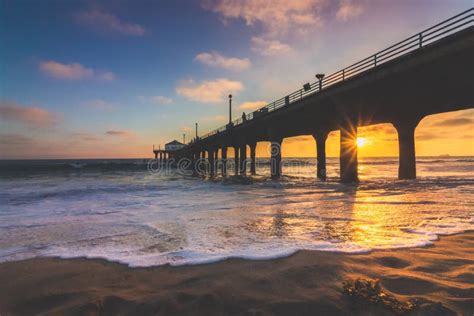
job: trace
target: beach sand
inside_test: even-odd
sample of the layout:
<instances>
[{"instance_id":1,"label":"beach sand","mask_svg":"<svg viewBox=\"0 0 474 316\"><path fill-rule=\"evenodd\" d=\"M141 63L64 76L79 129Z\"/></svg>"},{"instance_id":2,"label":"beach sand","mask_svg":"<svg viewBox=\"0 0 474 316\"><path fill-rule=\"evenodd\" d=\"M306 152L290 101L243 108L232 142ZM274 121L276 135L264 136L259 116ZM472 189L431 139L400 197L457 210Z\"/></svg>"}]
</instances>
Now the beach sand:
<instances>
[{"instance_id":1,"label":"beach sand","mask_svg":"<svg viewBox=\"0 0 474 316\"><path fill-rule=\"evenodd\" d=\"M385 298L395 298L403 304L416 298L416 304L403 312L415 315L474 315L474 231L457 235L442 237L434 245L426 247L373 252L366 254L345 254L314 251L301 251L289 257L274 260L258 261L231 259L211 264L175 267L167 266L144 268L130 268L124 265L103 260L79 259L41 258L0 264L0 315L59 314L115 315L120 314L144 315L149 314L175 315L179 314L198 315L223 315L234 314L257 315L334 315L393 315L398 311L381 302L343 294L343 281L359 279L379 280Z\"/></svg>"}]
</instances>

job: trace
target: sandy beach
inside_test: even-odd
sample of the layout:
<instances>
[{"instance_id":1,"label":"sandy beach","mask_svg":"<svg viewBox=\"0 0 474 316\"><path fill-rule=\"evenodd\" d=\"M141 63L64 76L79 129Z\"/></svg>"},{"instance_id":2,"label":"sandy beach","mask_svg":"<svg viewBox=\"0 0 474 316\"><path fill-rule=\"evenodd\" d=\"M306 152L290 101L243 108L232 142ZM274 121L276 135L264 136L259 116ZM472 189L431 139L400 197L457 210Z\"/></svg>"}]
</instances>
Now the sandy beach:
<instances>
[{"instance_id":1,"label":"sandy beach","mask_svg":"<svg viewBox=\"0 0 474 316\"><path fill-rule=\"evenodd\" d=\"M211 264L175 267L165 266L146 268L130 268L124 265L103 260L43 258L0 264L0 315L58 314L88 314L93 315L132 314L139 315L155 314L166 315L187 314L210 315L236 314L255 315L301 315L330 314L390 315L400 313L419 315L472 315L474 311L474 231L443 237L432 246L349 255L345 254L313 251L301 251L289 257L274 260L256 261L233 259ZM393 308L386 304L352 297L343 291L343 282L358 279L380 281L382 296L386 296L407 308L404 312Z\"/></svg>"}]
</instances>

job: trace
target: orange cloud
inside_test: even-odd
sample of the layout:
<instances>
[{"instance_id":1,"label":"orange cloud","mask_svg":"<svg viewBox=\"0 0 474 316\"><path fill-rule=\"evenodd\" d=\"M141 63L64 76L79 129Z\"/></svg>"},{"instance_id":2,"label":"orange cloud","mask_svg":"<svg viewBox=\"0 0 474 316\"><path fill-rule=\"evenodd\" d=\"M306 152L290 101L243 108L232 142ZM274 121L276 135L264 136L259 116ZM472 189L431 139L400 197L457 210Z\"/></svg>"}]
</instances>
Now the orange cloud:
<instances>
[{"instance_id":1,"label":"orange cloud","mask_svg":"<svg viewBox=\"0 0 474 316\"><path fill-rule=\"evenodd\" d=\"M239 107L239 109L246 110L255 110L260 108L269 103L265 101L249 101L242 103Z\"/></svg>"},{"instance_id":2,"label":"orange cloud","mask_svg":"<svg viewBox=\"0 0 474 316\"><path fill-rule=\"evenodd\" d=\"M0 104L0 119L5 121L9 121L23 124L30 127L41 128L45 128L53 126L59 120L57 115L39 107L25 107L17 104L13 102L1 101Z\"/></svg>"},{"instance_id":3,"label":"orange cloud","mask_svg":"<svg viewBox=\"0 0 474 316\"><path fill-rule=\"evenodd\" d=\"M54 61L48 61L40 63L40 68L43 72L56 78L74 80L93 77L94 73L94 70L90 68L87 68L78 63L64 64L59 63Z\"/></svg>"},{"instance_id":4,"label":"orange cloud","mask_svg":"<svg viewBox=\"0 0 474 316\"><path fill-rule=\"evenodd\" d=\"M287 33L291 30L301 30L313 28L321 25L320 11L325 3L325 0L274 0L270 2L258 0L206 0L202 2L204 8L219 14L225 19L243 19L247 25L254 25L259 24L263 27L265 35L273 37Z\"/></svg>"},{"instance_id":5,"label":"orange cloud","mask_svg":"<svg viewBox=\"0 0 474 316\"><path fill-rule=\"evenodd\" d=\"M218 67L233 71L240 71L245 70L250 68L251 64L250 59L246 58L241 59L232 57L226 57L216 52L212 52L210 53L201 53L196 56L195 60L200 62L206 65L214 67Z\"/></svg>"},{"instance_id":6,"label":"orange cloud","mask_svg":"<svg viewBox=\"0 0 474 316\"><path fill-rule=\"evenodd\" d=\"M432 126L450 127L455 126L467 125L471 125L471 127L473 127L474 121L470 118L458 117L460 118L454 118L438 121L433 123Z\"/></svg>"},{"instance_id":7,"label":"orange cloud","mask_svg":"<svg viewBox=\"0 0 474 316\"><path fill-rule=\"evenodd\" d=\"M138 24L129 23L122 21L117 17L111 14L99 11L100 10L92 10L90 11L82 12L77 15L77 21L81 24L95 29L102 32L116 33L125 34L123 35L141 36L145 35L146 31L144 27Z\"/></svg>"},{"instance_id":8,"label":"orange cloud","mask_svg":"<svg viewBox=\"0 0 474 316\"><path fill-rule=\"evenodd\" d=\"M359 3L355 3L354 1L348 0L342 0L340 4L338 11L336 12L336 16L338 20L346 21L350 19L358 16L363 13L364 9L364 7Z\"/></svg>"},{"instance_id":9,"label":"orange cloud","mask_svg":"<svg viewBox=\"0 0 474 316\"><path fill-rule=\"evenodd\" d=\"M91 78L95 78L104 81L111 81L115 80L116 76L111 72L99 72L91 68L88 68L78 63L65 64L54 61L46 61L40 63L39 67L42 72L57 79L76 80Z\"/></svg>"},{"instance_id":10,"label":"orange cloud","mask_svg":"<svg viewBox=\"0 0 474 316\"><path fill-rule=\"evenodd\" d=\"M270 39L266 39L262 37L252 37L251 42L251 47L253 51L262 55L267 56L275 56L286 55L294 51L289 45L283 43L278 40Z\"/></svg>"},{"instance_id":11,"label":"orange cloud","mask_svg":"<svg viewBox=\"0 0 474 316\"><path fill-rule=\"evenodd\" d=\"M193 80L184 81L176 88L176 92L180 95L185 97L191 100L204 103L218 103L224 101L228 94L232 93L236 93L243 90L244 88L242 83L238 81L235 81L223 78L220 79L203 81L198 83Z\"/></svg>"}]
</instances>

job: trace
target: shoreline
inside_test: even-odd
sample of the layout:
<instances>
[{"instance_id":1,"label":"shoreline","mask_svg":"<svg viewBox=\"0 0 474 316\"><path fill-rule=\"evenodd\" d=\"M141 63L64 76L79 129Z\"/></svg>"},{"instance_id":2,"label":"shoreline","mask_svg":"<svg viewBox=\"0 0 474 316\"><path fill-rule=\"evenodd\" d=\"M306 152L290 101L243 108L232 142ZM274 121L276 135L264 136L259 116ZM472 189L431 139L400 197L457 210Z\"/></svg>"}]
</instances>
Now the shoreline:
<instances>
[{"instance_id":1,"label":"shoreline","mask_svg":"<svg viewBox=\"0 0 474 316\"><path fill-rule=\"evenodd\" d=\"M361 278L365 280L379 280L384 294L391 296L404 303L416 298L418 303L415 311L419 314L446 315L453 313L473 315L474 305L474 230L441 237L431 245L422 247L379 250L354 254L309 250L300 250L289 256L266 260L252 260L231 258L211 263L175 266L168 265L131 268L124 264L100 259L74 258L70 259L52 258L37 258L0 263L0 315L11 315L41 313L66 314L76 313L83 314L115 313L134 314L254 314L258 315L315 314L363 314L369 312L390 316L395 312L382 305L367 301L357 304L342 292L343 283Z\"/></svg>"},{"instance_id":2,"label":"shoreline","mask_svg":"<svg viewBox=\"0 0 474 316\"><path fill-rule=\"evenodd\" d=\"M459 235L474 233L474 230L470 229L463 231L445 234L438 233L433 235L438 237L423 244L406 246L398 246L391 248L378 248L366 250L347 251L339 250L311 249L298 249L285 252L280 254L264 256L257 256L253 257L249 255L223 257L208 259L203 259L199 261L187 263L177 264L168 263L152 265L135 265L125 262L127 261L114 260L98 256L63 256L59 255L43 256L14 260L9 260L0 262L0 266L6 263L12 263L40 259L69 260L102 261L108 263L122 265L131 269L138 269L157 268L169 266L174 268L185 267L191 267L205 265L211 265L230 260L261 261L267 261L278 260L290 257L302 252L316 252L331 253L345 255L365 255L374 252L394 251L421 248L433 246L436 243L442 238Z\"/></svg>"},{"instance_id":3,"label":"shoreline","mask_svg":"<svg viewBox=\"0 0 474 316\"><path fill-rule=\"evenodd\" d=\"M179 268L180 267L188 267L215 264L229 260L263 261L279 260L293 256L301 252L309 251L310 252L318 252L331 253L345 255L361 255L368 254L375 252L393 251L429 247L435 244L442 238L459 235L474 233L474 228L452 233L439 233L433 234L437 239L430 240L423 244L404 246L398 246L391 248L379 248L364 250L349 251L337 250L313 249L297 249L274 255L262 256L252 256L248 255L220 257L216 258L204 259L194 262L178 264L167 263L152 265L134 265L124 261L109 259L105 257L95 256L71 256L51 255L39 256L28 258L12 260L0 261L0 265L8 263L22 262L24 261L40 259L69 260L103 261L107 263L122 265L132 269L160 268L166 266Z\"/></svg>"}]
</instances>

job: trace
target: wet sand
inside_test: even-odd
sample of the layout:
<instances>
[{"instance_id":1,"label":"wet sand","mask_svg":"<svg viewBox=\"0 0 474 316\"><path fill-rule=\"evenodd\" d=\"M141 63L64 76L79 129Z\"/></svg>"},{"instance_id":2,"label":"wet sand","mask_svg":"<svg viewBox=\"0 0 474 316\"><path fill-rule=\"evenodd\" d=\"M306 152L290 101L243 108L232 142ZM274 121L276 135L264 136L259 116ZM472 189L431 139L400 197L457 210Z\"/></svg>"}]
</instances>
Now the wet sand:
<instances>
[{"instance_id":1,"label":"wet sand","mask_svg":"<svg viewBox=\"0 0 474 316\"><path fill-rule=\"evenodd\" d=\"M432 246L349 255L316 251L301 251L289 257L274 260L256 261L233 259L211 264L175 267L130 268L124 265L103 260L79 259L41 258L0 264L0 315L60 314L113 315L121 314L140 315L156 314L165 315L223 315L233 314L256 315L345 315L349 314L366 315L393 315L395 311L383 305L369 301L355 301L342 293L343 282L360 278L371 280L379 280L385 295L394 297L403 303L416 299L416 307L409 313L415 315L474 315L474 231L443 237Z\"/></svg>"}]
</instances>

